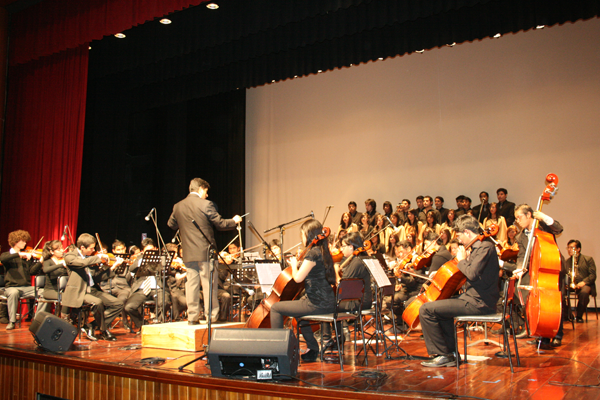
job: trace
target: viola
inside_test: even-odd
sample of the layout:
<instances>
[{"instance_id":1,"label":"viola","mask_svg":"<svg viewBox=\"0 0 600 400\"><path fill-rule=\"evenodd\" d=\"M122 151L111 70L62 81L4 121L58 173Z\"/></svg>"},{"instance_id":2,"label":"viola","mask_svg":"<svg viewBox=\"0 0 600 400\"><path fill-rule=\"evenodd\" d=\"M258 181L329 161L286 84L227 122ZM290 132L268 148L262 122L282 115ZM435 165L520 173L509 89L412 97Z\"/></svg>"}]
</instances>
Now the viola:
<instances>
[{"instance_id":1,"label":"viola","mask_svg":"<svg viewBox=\"0 0 600 400\"><path fill-rule=\"evenodd\" d=\"M280 301L295 300L300 294L304 288L304 282L296 282L292 276L292 267L286 267L280 274L274 282L270 295L262 301L255 309L245 324L245 328L270 328L270 312L272 305ZM330 233L329 227L324 227L322 233L316 236L298 256L298 262L302 261L309 250L320 241L326 239Z\"/></svg>"},{"instance_id":2,"label":"viola","mask_svg":"<svg viewBox=\"0 0 600 400\"><path fill-rule=\"evenodd\" d=\"M466 277L457 267L458 261L454 258L441 266L436 273L427 287L424 286L421 292L406 308L402 315L403 319L408 325L412 329L416 328L419 323L419 310L422 305L428 302L450 298L466 281ZM475 242L484 240L491 236L495 236L498 232L498 226L492 224L482 234L477 236L469 243L464 248L469 249Z\"/></svg>"},{"instance_id":3,"label":"viola","mask_svg":"<svg viewBox=\"0 0 600 400\"><path fill-rule=\"evenodd\" d=\"M536 219L532 227L532 231L525 254L524 263L521 269L530 271L530 286L521 286L521 275L517 287L530 290L526 306L526 313L529 324L530 335L548 338L554 337L559 329L562 310L562 296L559 284L559 277L562 267L561 256L553 234L545 232L538 228L538 220ZM558 177L554 174L547 174L546 179L546 186L538 202L537 211L541 211L544 200L548 201L556 194L558 181Z\"/></svg>"},{"instance_id":4,"label":"viola","mask_svg":"<svg viewBox=\"0 0 600 400\"><path fill-rule=\"evenodd\" d=\"M418 270L423 269L421 268L429 267L431 264L433 257L437 251L438 250L431 249L427 249L429 250L426 250L413 261L413 269Z\"/></svg>"}]
</instances>

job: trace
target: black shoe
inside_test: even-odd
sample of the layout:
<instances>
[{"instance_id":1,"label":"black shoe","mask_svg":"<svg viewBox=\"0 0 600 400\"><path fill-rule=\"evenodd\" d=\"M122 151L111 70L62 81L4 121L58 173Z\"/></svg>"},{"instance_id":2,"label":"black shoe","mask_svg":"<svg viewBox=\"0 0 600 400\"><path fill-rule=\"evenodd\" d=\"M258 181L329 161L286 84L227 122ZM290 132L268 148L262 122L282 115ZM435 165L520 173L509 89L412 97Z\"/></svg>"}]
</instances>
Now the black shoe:
<instances>
[{"instance_id":1,"label":"black shoe","mask_svg":"<svg viewBox=\"0 0 600 400\"><path fill-rule=\"evenodd\" d=\"M198 325L201 323L197 320L195 321L193 320L189 320L188 323L188 325Z\"/></svg>"},{"instance_id":2,"label":"black shoe","mask_svg":"<svg viewBox=\"0 0 600 400\"><path fill-rule=\"evenodd\" d=\"M84 332L87 338L91 341L97 341L98 339L98 338L94 336L94 331L93 329L89 329L87 330L82 328L82 332Z\"/></svg>"},{"instance_id":3,"label":"black shoe","mask_svg":"<svg viewBox=\"0 0 600 400\"><path fill-rule=\"evenodd\" d=\"M102 340L111 341L115 341L118 339L114 336L113 336L108 330L101 333L100 337Z\"/></svg>"},{"instance_id":4,"label":"black shoe","mask_svg":"<svg viewBox=\"0 0 600 400\"><path fill-rule=\"evenodd\" d=\"M554 338L551 343L551 346L554 347L558 347L562 345L562 341L561 338Z\"/></svg>"},{"instance_id":5,"label":"black shoe","mask_svg":"<svg viewBox=\"0 0 600 400\"><path fill-rule=\"evenodd\" d=\"M450 355L441 355L436 357L430 361L425 361L421 363L422 366L427 367L440 367L455 366L456 364L456 357L452 354Z\"/></svg>"},{"instance_id":6,"label":"black shoe","mask_svg":"<svg viewBox=\"0 0 600 400\"><path fill-rule=\"evenodd\" d=\"M583 323L584 321L582 317L577 317L576 320L577 323Z\"/></svg>"},{"instance_id":7,"label":"black shoe","mask_svg":"<svg viewBox=\"0 0 600 400\"><path fill-rule=\"evenodd\" d=\"M303 362L313 362L317 361L319 352L311 349L312 350L310 350L304 354L301 355L301 358Z\"/></svg>"}]
</instances>

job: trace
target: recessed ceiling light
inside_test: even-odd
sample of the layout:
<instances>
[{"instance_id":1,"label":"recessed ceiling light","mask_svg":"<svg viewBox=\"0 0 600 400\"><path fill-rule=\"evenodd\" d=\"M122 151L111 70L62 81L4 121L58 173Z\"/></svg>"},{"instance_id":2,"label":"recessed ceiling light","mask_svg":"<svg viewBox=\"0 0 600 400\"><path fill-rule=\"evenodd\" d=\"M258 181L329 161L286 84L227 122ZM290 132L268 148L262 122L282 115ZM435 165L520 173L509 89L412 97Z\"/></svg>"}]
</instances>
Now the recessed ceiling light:
<instances>
[{"instance_id":1,"label":"recessed ceiling light","mask_svg":"<svg viewBox=\"0 0 600 400\"><path fill-rule=\"evenodd\" d=\"M537 28L535 29L541 29L545 28L545 25L539 25L535 27Z\"/></svg>"},{"instance_id":2,"label":"recessed ceiling light","mask_svg":"<svg viewBox=\"0 0 600 400\"><path fill-rule=\"evenodd\" d=\"M502 36L501 33L498 33L493 36L495 38L500 38Z\"/></svg>"},{"instance_id":3,"label":"recessed ceiling light","mask_svg":"<svg viewBox=\"0 0 600 400\"><path fill-rule=\"evenodd\" d=\"M207 8L213 10L215 10L219 8L219 5L215 3L210 3L206 5Z\"/></svg>"},{"instance_id":4,"label":"recessed ceiling light","mask_svg":"<svg viewBox=\"0 0 600 400\"><path fill-rule=\"evenodd\" d=\"M452 47L456 45L456 43L454 42L447 45L448 46Z\"/></svg>"},{"instance_id":5,"label":"recessed ceiling light","mask_svg":"<svg viewBox=\"0 0 600 400\"><path fill-rule=\"evenodd\" d=\"M167 25L172 23L172 21L170 19L164 18L159 21L162 24Z\"/></svg>"},{"instance_id":6,"label":"recessed ceiling light","mask_svg":"<svg viewBox=\"0 0 600 400\"><path fill-rule=\"evenodd\" d=\"M116 37L121 39L126 37L126 35L122 33L118 33L114 35Z\"/></svg>"},{"instance_id":7,"label":"recessed ceiling light","mask_svg":"<svg viewBox=\"0 0 600 400\"><path fill-rule=\"evenodd\" d=\"M381 57L379 58L378 59L378 60L382 60L385 59Z\"/></svg>"},{"instance_id":8,"label":"recessed ceiling light","mask_svg":"<svg viewBox=\"0 0 600 400\"><path fill-rule=\"evenodd\" d=\"M425 50L423 48L422 50L418 50L415 52L420 53L422 53L420 54L424 53Z\"/></svg>"}]
</instances>

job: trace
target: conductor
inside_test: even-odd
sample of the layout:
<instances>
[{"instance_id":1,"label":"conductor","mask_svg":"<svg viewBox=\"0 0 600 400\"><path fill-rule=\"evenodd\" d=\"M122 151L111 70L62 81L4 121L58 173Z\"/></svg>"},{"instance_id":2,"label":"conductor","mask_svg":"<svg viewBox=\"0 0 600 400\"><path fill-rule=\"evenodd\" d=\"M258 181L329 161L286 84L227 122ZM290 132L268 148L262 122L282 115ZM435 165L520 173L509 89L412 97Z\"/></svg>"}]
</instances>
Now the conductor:
<instances>
[{"instance_id":1,"label":"conductor","mask_svg":"<svg viewBox=\"0 0 600 400\"><path fill-rule=\"evenodd\" d=\"M196 325L207 320L205 316L210 316L212 322L216 322L219 314L219 305L217 297L218 283L218 273L213 273L212 292L212 310L209 310L209 288L210 270L215 267L208 254L209 244L204 235L210 240L210 244L216 246L214 235L213 226L222 231L227 230L233 230L242 219L238 214L231 219L223 219L219 213L215 204L207 199L210 186L206 181L200 178L193 178L189 186L189 194L186 198L174 205L173 211L168 221L168 226L174 230L180 229L184 263L187 269L186 296L188 307L188 325ZM204 314L200 313L199 298L199 287L201 283L204 299ZM196 222L204 234L199 231L192 221Z\"/></svg>"}]
</instances>

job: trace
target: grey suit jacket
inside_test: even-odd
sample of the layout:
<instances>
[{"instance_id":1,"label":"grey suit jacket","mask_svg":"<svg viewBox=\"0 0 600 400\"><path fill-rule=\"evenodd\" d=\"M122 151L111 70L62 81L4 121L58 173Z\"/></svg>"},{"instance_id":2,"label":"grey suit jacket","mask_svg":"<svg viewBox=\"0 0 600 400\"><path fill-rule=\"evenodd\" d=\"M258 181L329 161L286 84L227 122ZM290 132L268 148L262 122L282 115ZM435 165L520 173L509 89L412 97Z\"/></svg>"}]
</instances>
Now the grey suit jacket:
<instances>
[{"instance_id":1,"label":"grey suit jacket","mask_svg":"<svg viewBox=\"0 0 600 400\"><path fill-rule=\"evenodd\" d=\"M70 272L66 287L62 297L62 305L64 306L78 308L82 306L89 282L85 268L100 263L101 259L97 256L92 256L84 259L77 250L73 252L69 252L64 255L65 264Z\"/></svg>"},{"instance_id":2,"label":"grey suit jacket","mask_svg":"<svg viewBox=\"0 0 600 400\"><path fill-rule=\"evenodd\" d=\"M186 198L176 204L168 221L168 225L171 229L175 230L179 229L182 243L184 263L195 261L203 262L208 260L207 251L209 244L201 233L194 225L192 219L197 223L212 244L216 246L216 242L214 236L213 226L220 230L233 230L236 226L234 219L225 219L218 213L217 208L213 202L206 199L200 198L197 194L190 193Z\"/></svg>"}]
</instances>

